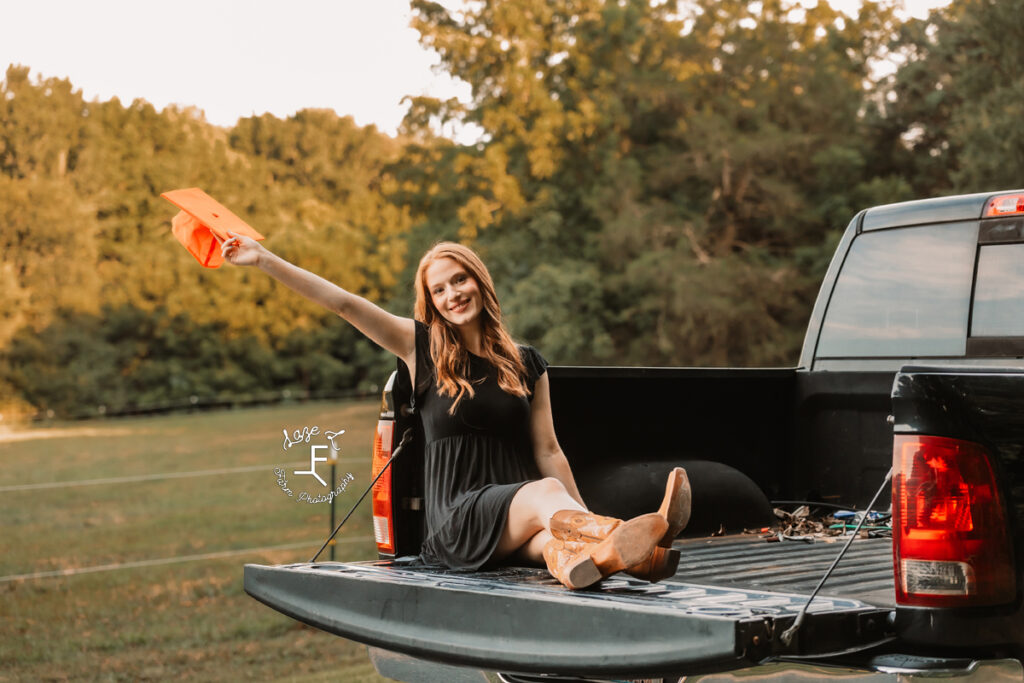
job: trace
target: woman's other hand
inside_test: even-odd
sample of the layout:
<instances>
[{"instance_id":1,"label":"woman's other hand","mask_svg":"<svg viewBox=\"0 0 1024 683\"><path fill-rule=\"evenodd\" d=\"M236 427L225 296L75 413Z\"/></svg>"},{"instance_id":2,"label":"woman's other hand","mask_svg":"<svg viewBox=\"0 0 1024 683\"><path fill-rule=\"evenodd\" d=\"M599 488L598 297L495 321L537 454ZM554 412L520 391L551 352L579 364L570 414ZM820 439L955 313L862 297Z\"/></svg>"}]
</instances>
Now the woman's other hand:
<instances>
[{"instance_id":1,"label":"woman's other hand","mask_svg":"<svg viewBox=\"0 0 1024 683\"><path fill-rule=\"evenodd\" d=\"M229 262L237 266L257 265L262 254L269 252L252 238L229 231L230 239L224 241L221 245L222 256Z\"/></svg>"}]
</instances>

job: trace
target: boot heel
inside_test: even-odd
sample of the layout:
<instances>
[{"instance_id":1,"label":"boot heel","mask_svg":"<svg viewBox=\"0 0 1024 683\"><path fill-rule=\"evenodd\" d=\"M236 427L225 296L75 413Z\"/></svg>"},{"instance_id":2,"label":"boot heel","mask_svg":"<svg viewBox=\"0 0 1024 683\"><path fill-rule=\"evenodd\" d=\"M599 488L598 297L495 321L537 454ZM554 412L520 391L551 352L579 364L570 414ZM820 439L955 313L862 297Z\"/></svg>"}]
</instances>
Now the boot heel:
<instances>
[{"instance_id":1,"label":"boot heel","mask_svg":"<svg viewBox=\"0 0 1024 683\"><path fill-rule=\"evenodd\" d=\"M655 548L650 558L645 562L629 567L625 572L634 577L651 582L657 582L674 576L677 569L681 554L678 550L659 546Z\"/></svg>"},{"instance_id":2,"label":"boot heel","mask_svg":"<svg viewBox=\"0 0 1024 683\"><path fill-rule=\"evenodd\" d=\"M590 557L590 552L596 546L587 543L568 541L553 538L544 546L543 557L552 576L569 589L578 590L594 584L603 578L595 563Z\"/></svg>"},{"instance_id":3,"label":"boot heel","mask_svg":"<svg viewBox=\"0 0 1024 683\"><path fill-rule=\"evenodd\" d=\"M562 579L563 584L573 590L579 590L590 586L604 578L595 563L591 558L587 557L578 560L565 568Z\"/></svg>"}]
</instances>

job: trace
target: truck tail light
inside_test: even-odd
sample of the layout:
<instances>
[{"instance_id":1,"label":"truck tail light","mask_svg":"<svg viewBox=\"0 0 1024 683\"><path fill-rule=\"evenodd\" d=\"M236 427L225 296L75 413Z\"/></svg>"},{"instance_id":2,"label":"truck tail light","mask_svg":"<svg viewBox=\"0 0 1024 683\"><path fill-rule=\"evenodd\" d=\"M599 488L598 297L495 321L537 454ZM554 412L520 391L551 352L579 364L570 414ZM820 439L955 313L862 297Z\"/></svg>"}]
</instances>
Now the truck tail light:
<instances>
[{"instance_id":1,"label":"truck tail light","mask_svg":"<svg viewBox=\"0 0 1024 683\"><path fill-rule=\"evenodd\" d=\"M1024 193L1005 195L995 197L989 200L983 217L994 217L1016 215L1024 214Z\"/></svg>"},{"instance_id":2,"label":"truck tail light","mask_svg":"<svg viewBox=\"0 0 1024 683\"><path fill-rule=\"evenodd\" d=\"M391 556L395 553L392 494L392 468L388 469L372 488L372 515L375 539L379 553ZM373 448L371 477L376 477L390 459L392 452L394 423L389 420L379 420L377 426Z\"/></svg>"},{"instance_id":3,"label":"truck tail light","mask_svg":"<svg viewBox=\"0 0 1024 683\"><path fill-rule=\"evenodd\" d=\"M1015 574L1004 506L986 449L977 444L943 437L896 435L894 443L893 515L896 600L898 605L939 607L998 604L1013 601L1016 591Z\"/></svg>"}]
</instances>

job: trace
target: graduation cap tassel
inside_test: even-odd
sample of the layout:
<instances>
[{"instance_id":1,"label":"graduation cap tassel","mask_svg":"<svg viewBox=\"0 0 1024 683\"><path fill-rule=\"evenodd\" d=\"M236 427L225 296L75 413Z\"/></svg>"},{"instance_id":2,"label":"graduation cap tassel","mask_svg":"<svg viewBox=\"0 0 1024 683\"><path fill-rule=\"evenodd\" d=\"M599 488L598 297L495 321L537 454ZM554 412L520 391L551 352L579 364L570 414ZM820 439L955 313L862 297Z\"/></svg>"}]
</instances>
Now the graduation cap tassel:
<instances>
[{"instance_id":1,"label":"graduation cap tassel","mask_svg":"<svg viewBox=\"0 0 1024 683\"><path fill-rule=\"evenodd\" d=\"M309 562L311 563L316 562L319 556L350 517L380 478L399 454L412 438L412 428L407 428L403 434L399 444L396 448L391 456L371 483L343 519L333 531L317 552Z\"/></svg>"}]
</instances>

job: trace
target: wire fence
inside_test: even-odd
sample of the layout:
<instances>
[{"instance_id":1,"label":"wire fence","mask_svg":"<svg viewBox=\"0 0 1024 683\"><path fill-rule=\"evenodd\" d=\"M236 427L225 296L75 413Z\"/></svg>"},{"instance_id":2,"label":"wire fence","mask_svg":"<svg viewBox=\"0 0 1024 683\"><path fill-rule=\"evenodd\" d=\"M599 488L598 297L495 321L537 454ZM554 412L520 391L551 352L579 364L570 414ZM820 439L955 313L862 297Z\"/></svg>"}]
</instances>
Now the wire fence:
<instances>
[{"instance_id":1,"label":"wire fence","mask_svg":"<svg viewBox=\"0 0 1024 683\"><path fill-rule=\"evenodd\" d=\"M379 396L380 388L376 385L366 388L337 391L312 391L288 389L246 394L207 396L193 395L170 401L135 403L115 408L102 404L91 406L82 406L65 415L59 415L53 410L44 410L25 417L28 422L45 422L57 419L82 420L106 417L127 417L210 410L316 401L365 399Z\"/></svg>"},{"instance_id":2,"label":"wire fence","mask_svg":"<svg viewBox=\"0 0 1024 683\"><path fill-rule=\"evenodd\" d=\"M4 486L0 486L0 492L11 492L69 487L131 483L229 474L271 470L273 466L264 464L250 466L194 471L153 474L93 479L35 483ZM339 464L345 463L352 464L364 463L366 459L352 458L343 458L332 462ZM284 463L286 467L309 465L308 461Z\"/></svg>"},{"instance_id":3,"label":"wire fence","mask_svg":"<svg viewBox=\"0 0 1024 683\"><path fill-rule=\"evenodd\" d=\"M364 399L378 395L378 389L374 386L371 390L355 390L340 392L308 392L287 390L229 397L203 398L193 396L185 401L133 405L120 411L108 411L103 405L91 410L82 410L71 419L138 416L178 412L315 401ZM40 571L0 576L0 583L64 577L86 574L209 560L252 554L320 547L322 541L313 540L286 544L226 550L206 553L139 560L100 565ZM273 465L258 465L179 472L171 472L102 478L30 483L0 486L1 493L100 485L110 485L256 472L272 470ZM348 544L373 541L373 535L334 539L333 543ZM31 417L32 421L44 422L56 419L52 411ZM366 462L359 458L343 458L333 462L355 464ZM309 466L307 461L284 463L285 467Z\"/></svg>"},{"instance_id":4,"label":"wire fence","mask_svg":"<svg viewBox=\"0 0 1024 683\"><path fill-rule=\"evenodd\" d=\"M34 572L29 573L0 576L0 583L28 580L74 576L76 575L157 566L187 562L210 560L249 554L257 554L269 552L318 547L323 541L308 541L272 546L229 550L193 555L185 555L101 565ZM337 544L367 542L373 540L372 535L334 539Z\"/></svg>"}]
</instances>

